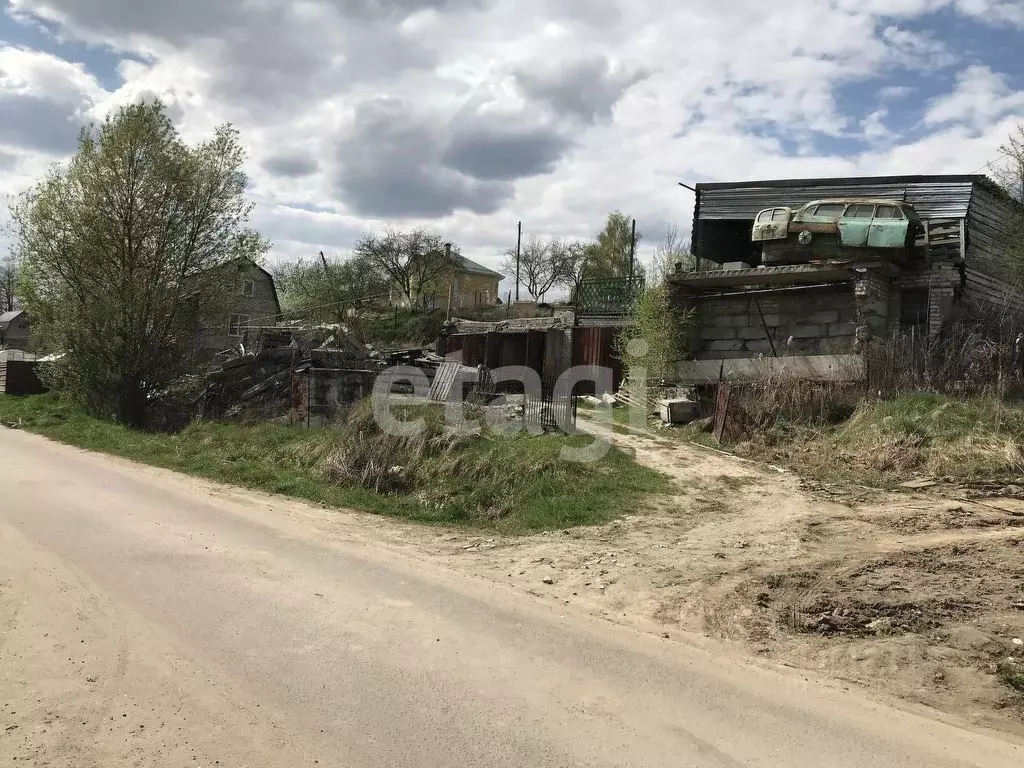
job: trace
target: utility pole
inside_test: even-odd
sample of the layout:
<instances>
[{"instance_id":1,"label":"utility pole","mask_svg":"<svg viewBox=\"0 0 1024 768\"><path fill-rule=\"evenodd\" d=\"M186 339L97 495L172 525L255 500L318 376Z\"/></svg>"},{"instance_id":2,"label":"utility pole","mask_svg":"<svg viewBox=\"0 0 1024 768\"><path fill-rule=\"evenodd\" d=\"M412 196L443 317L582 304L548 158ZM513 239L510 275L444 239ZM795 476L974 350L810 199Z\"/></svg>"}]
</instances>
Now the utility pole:
<instances>
[{"instance_id":1,"label":"utility pole","mask_svg":"<svg viewBox=\"0 0 1024 768\"><path fill-rule=\"evenodd\" d=\"M516 275L515 296L517 302L520 298L519 290L520 276L520 262L521 248L522 226L521 220L518 224L518 229L516 253Z\"/></svg>"},{"instance_id":2,"label":"utility pole","mask_svg":"<svg viewBox=\"0 0 1024 768\"><path fill-rule=\"evenodd\" d=\"M325 277L328 276L328 267L326 258L323 251L320 251L319 253L322 263Z\"/></svg>"},{"instance_id":3,"label":"utility pole","mask_svg":"<svg viewBox=\"0 0 1024 768\"><path fill-rule=\"evenodd\" d=\"M634 266L636 242L636 228L637 224L636 219L632 219L632 229L630 249L629 277L630 283L632 283L634 272Z\"/></svg>"}]
</instances>

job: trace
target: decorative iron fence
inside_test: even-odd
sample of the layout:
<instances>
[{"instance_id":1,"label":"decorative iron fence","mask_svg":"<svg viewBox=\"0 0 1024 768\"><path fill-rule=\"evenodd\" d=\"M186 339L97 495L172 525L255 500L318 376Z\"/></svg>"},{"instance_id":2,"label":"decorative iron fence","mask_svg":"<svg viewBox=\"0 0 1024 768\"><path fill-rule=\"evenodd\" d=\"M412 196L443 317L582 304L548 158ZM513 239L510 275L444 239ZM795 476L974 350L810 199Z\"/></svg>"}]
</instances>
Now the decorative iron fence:
<instances>
[{"instance_id":1,"label":"decorative iron fence","mask_svg":"<svg viewBox=\"0 0 1024 768\"><path fill-rule=\"evenodd\" d=\"M602 315L613 316L630 314L633 310L637 300L644 288L644 280L640 277L617 278L583 281L578 290L576 303L578 315Z\"/></svg>"}]
</instances>

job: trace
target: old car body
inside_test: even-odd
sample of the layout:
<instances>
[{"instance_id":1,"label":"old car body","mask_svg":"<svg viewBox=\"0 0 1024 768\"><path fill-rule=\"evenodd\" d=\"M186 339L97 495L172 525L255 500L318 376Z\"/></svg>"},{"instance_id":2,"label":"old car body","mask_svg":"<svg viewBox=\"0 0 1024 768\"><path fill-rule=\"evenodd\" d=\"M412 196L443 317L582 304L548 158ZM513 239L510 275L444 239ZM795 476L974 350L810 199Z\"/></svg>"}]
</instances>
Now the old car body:
<instances>
[{"instance_id":1,"label":"old car body","mask_svg":"<svg viewBox=\"0 0 1024 768\"><path fill-rule=\"evenodd\" d=\"M857 254L862 249L871 249L886 257L898 260L906 257L914 246L916 238L923 230L923 223L912 205L904 201L884 199L833 199L814 201L796 210L782 206L765 209L758 214L753 227L752 241L763 243L763 260L770 263L795 262Z\"/></svg>"}]
</instances>

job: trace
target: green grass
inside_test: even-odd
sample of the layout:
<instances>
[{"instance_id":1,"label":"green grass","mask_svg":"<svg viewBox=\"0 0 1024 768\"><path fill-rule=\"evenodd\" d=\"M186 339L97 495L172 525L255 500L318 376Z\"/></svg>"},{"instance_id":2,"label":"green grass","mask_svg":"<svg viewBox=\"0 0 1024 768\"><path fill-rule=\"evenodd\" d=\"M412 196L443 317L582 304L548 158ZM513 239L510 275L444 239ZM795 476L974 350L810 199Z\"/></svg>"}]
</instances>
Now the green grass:
<instances>
[{"instance_id":1,"label":"green grass","mask_svg":"<svg viewBox=\"0 0 1024 768\"><path fill-rule=\"evenodd\" d=\"M832 437L837 446L854 454L875 454L877 468L884 470L886 461L891 458L896 468L914 469L936 475L957 477L1002 475L1019 472L1024 466L1021 448L1024 441L1024 408L989 397L955 399L937 394L913 394L882 401L862 403L849 420L836 428Z\"/></svg>"},{"instance_id":2,"label":"green grass","mask_svg":"<svg viewBox=\"0 0 1024 768\"><path fill-rule=\"evenodd\" d=\"M76 446L243 487L287 495L336 508L351 508L423 522L487 527L515 534L605 522L638 509L647 494L665 492L670 482L662 474L641 466L616 449L595 463L572 463L559 457L563 448L587 445L593 438L555 434L511 437L484 436L468 440L449 453L425 457L416 470L416 485L407 493L387 494L330 481L326 467L348 437L338 428L300 428L274 423L197 422L177 434L139 432L86 415L80 408L53 395L18 398L0 395L0 424L24 429Z\"/></svg>"},{"instance_id":3,"label":"green grass","mask_svg":"<svg viewBox=\"0 0 1024 768\"><path fill-rule=\"evenodd\" d=\"M1024 664L1007 660L1000 664L998 670L1000 678L1006 685L1012 688L1020 693L1024 694Z\"/></svg>"}]
</instances>

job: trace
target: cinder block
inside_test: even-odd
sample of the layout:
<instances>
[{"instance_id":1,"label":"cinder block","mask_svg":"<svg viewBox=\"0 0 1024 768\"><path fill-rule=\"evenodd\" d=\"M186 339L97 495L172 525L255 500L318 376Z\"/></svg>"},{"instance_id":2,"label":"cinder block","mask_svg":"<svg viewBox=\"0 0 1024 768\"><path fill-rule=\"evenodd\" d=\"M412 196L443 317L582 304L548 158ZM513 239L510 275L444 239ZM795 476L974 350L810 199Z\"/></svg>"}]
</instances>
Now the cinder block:
<instances>
[{"instance_id":1,"label":"cinder block","mask_svg":"<svg viewBox=\"0 0 1024 768\"><path fill-rule=\"evenodd\" d=\"M830 310L828 311L818 311L810 315L808 319L810 323L817 324L827 324L839 322L839 312Z\"/></svg>"},{"instance_id":2,"label":"cinder block","mask_svg":"<svg viewBox=\"0 0 1024 768\"><path fill-rule=\"evenodd\" d=\"M770 354L772 351L772 344L766 339L762 339L760 340L751 340L746 343L745 348L749 352Z\"/></svg>"},{"instance_id":3,"label":"cinder block","mask_svg":"<svg viewBox=\"0 0 1024 768\"><path fill-rule=\"evenodd\" d=\"M708 351L717 352L740 351L744 349L744 342L737 340L720 340L716 341L711 341L704 346Z\"/></svg>"},{"instance_id":4,"label":"cinder block","mask_svg":"<svg viewBox=\"0 0 1024 768\"><path fill-rule=\"evenodd\" d=\"M844 322L840 323L835 323L828 326L828 334L830 337L843 336L851 336L855 334L857 326L855 322Z\"/></svg>"},{"instance_id":5,"label":"cinder block","mask_svg":"<svg viewBox=\"0 0 1024 768\"><path fill-rule=\"evenodd\" d=\"M737 319L744 322L737 325L745 325L745 318L736 316L735 314L723 314L715 314L712 324L715 328L735 328Z\"/></svg>"},{"instance_id":6,"label":"cinder block","mask_svg":"<svg viewBox=\"0 0 1024 768\"><path fill-rule=\"evenodd\" d=\"M732 328L705 328L700 331L701 340L724 340L737 338L737 330Z\"/></svg>"},{"instance_id":7,"label":"cinder block","mask_svg":"<svg viewBox=\"0 0 1024 768\"><path fill-rule=\"evenodd\" d=\"M771 314L766 313L764 316L764 323L770 327L777 327L786 324L789 318L777 313Z\"/></svg>"},{"instance_id":8,"label":"cinder block","mask_svg":"<svg viewBox=\"0 0 1024 768\"><path fill-rule=\"evenodd\" d=\"M761 339L766 337L767 335L765 328L758 325L759 326L742 328L738 329L737 337L741 339Z\"/></svg>"},{"instance_id":9,"label":"cinder block","mask_svg":"<svg viewBox=\"0 0 1024 768\"><path fill-rule=\"evenodd\" d=\"M797 339L815 338L827 336L827 329L820 326L808 325L801 325L799 326L789 326L782 330L782 335L787 336L791 336Z\"/></svg>"}]
</instances>

